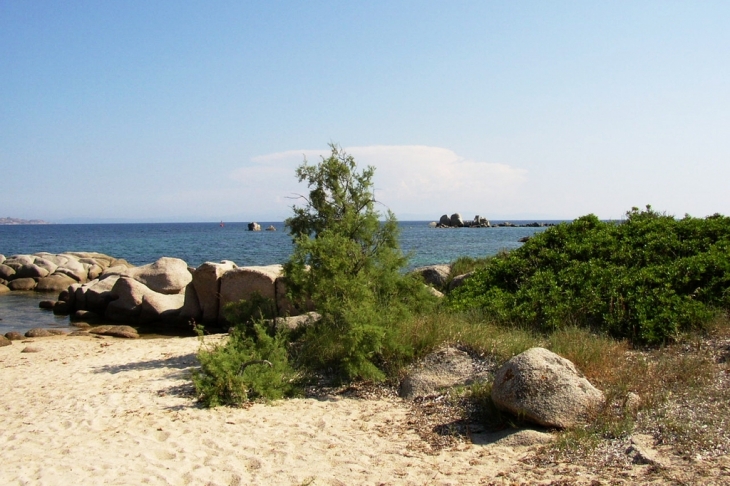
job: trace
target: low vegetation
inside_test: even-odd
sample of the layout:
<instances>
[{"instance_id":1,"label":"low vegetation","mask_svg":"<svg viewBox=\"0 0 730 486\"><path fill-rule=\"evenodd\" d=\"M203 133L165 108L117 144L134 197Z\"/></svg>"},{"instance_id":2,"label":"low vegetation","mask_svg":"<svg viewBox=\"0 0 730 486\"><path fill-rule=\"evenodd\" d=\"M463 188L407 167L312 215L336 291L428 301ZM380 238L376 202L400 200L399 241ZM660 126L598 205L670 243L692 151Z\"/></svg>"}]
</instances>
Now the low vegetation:
<instances>
[{"instance_id":1,"label":"low vegetation","mask_svg":"<svg viewBox=\"0 0 730 486\"><path fill-rule=\"evenodd\" d=\"M193 372L192 377L200 402L207 407L223 405L237 406L256 399L271 400L278 399L296 394L295 380L296 374L290 363L287 346L289 342L288 336L285 332L272 330L271 326L266 325L261 309L269 309L273 304L265 299L257 297L251 300L257 305L245 301L235 304L229 304L224 310L227 320L237 323L232 329L227 340L223 344L206 345L202 328L198 328L202 345L197 355L201 365L200 369Z\"/></svg>"},{"instance_id":2,"label":"low vegetation","mask_svg":"<svg viewBox=\"0 0 730 486\"><path fill-rule=\"evenodd\" d=\"M388 210L382 222L372 195L372 167L359 172L352 157L334 145L330 156L314 167L306 162L297 169L297 177L308 184L310 191L286 222L296 247L285 267L291 298L301 310L317 310L323 320L297 333L282 333L266 323L271 314L270 304L259 298L228 307L226 316L235 327L222 345L200 347L201 368L193 377L201 402L208 406L237 405L256 399L275 399L297 393L297 386L314 375L344 382L369 380L396 383L405 367L443 345L451 343L497 366L530 347L543 346L571 360L607 397L606 405L592 425L562 432L558 442L543 457L589 453L607 441L624 440L637 430L650 434L684 454L717 454L730 449L730 436L720 418L730 413L725 376L730 337L730 218L714 215L703 219L686 216L680 220L650 209L632 209L622 222L603 222L591 214L537 233L519 249L480 259L462 258L453 263L450 278L469 272L474 274L439 303L416 278L403 272L408 260L399 249L396 220ZM516 419L501 415L491 403L489 383L462 388L453 401L464 404L465 419L480 421L491 428L510 427Z\"/></svg>"},{"instance_id":3,"label":"low vegetation","mask_svg":"<svg viewBox=\"0 0 730 486\"><path fill-rule=\"evenodd\" d=\"M702 219L687 216L679 220L652 210L648 205L644 212L633 208L623 222L603 222L593 215L584 216L570 223L564 223L534 236L519 249L493 258L462 285L449 295L447 306L454 311L480 308L501 324L527 326L545 332L571 326L591 328L618 338L627 338L633 343L658 344L674 341L682 333L700 329L730 306L730 218L718 215Z\"/></svg>"}]
</instances>

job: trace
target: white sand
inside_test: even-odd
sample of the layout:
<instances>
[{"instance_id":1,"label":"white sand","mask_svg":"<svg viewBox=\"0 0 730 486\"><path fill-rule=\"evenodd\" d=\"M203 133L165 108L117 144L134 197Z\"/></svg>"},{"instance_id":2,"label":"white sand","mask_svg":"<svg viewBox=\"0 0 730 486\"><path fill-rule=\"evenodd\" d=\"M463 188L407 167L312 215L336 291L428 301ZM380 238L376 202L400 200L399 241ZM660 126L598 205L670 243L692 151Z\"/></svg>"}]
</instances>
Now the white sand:
<instances>
[{"instance_id":1,"label":"white sand","mask_svg":"<svg viewBox=\"0 0 730 486\"><path fill-rule=\"evenodd\" d=\"M270 405L257 404L247 409L226 408L201 409L190 395L189 369L197 364L195 353L199 342L194 338L131 340L84 337L58 337L35 339L0 348L0 374L2 425L0 436L0 484L84 485L89 484L216 484L334 485L375 484L509 484L516 479L532 485L551 481L538 470L527 471L519 459L530 453L525 447L510 447L487 437L487 445L469 444L433 455L421 452L425 445L407 423L407 406L399 400L315 399L286 400ZM26 346L41 350L36 353L20 353Z\"/></svg>"}]
</instances>

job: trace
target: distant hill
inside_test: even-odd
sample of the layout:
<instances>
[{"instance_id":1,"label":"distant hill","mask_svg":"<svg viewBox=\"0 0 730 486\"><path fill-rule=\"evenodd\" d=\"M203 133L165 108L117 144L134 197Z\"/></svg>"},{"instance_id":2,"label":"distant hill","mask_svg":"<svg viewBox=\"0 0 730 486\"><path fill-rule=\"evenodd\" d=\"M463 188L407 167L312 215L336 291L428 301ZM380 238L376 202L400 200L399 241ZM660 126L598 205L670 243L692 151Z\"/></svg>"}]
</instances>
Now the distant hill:
<instances>
[{"instance_id":1,"label":"distant hill","mask_svg":"<svg viewBox=\"0 0 730 486\"><path fill-rule=\"evenodd\" d=\"M16 218L4 217L6 218L0 218L0 225L17 225L38 224L49 224L51 223L41 220L28 220Z\"/></svg>"}]
</instances>

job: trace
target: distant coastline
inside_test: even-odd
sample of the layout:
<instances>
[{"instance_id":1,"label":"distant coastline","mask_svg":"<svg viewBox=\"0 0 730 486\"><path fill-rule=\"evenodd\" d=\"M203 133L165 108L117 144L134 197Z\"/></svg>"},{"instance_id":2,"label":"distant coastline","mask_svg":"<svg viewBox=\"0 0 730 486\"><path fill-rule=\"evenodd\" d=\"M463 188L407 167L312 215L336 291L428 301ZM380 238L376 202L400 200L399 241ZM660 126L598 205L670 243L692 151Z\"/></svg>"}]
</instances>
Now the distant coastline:
<instances>
[{"instance_id":1,"label":"distant coastline","mask_svg":"<svg viewBox=\"0 0 730 486\"><path fill-rule=\"evenodd\" d=\"M41 220L28 220L17 218L5 217L0 219L0 225L33 225L52 224L48 222Z\"/></svg>"}]
</instances>

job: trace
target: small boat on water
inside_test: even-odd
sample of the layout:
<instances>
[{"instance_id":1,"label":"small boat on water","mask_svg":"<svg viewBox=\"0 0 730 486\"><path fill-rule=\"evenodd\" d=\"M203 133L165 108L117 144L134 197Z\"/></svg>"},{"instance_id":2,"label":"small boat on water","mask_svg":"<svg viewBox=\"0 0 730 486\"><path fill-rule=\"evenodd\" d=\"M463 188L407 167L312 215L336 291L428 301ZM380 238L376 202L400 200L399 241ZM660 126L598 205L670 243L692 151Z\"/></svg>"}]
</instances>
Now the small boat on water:
<instances>
[{"instance_id":1,"label":"small boat on water","mask_svg":"<svg viewBox=\"0 0 730 486\"><path fill-rule=\"evenodd\" d=\"M222 220L219 225L220 227L224 227L224 224Z\"/></svg>"}]
</instances>

